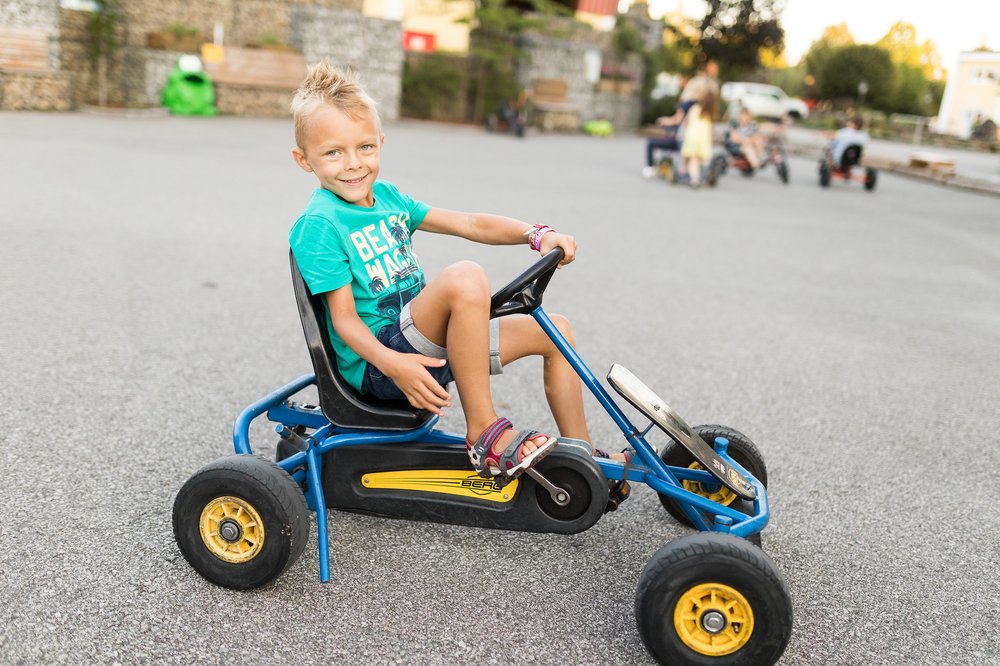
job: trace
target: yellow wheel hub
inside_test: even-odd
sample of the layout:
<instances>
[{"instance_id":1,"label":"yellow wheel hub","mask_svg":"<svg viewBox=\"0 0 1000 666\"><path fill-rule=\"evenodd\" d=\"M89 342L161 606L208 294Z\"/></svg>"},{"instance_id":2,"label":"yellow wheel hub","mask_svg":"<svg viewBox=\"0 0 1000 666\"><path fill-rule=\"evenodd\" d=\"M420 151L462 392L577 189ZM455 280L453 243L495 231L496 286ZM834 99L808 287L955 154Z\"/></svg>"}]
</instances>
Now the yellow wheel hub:
<instances>
[{"instance_id":1,"label":"yellow wheel hub","mask_svg":"<svg viewBox=\"0 0 1000 666\"><path fill-rule=\"evenodd\" d=\"M202 511L199 526L202 539L209 551L215 556L227 562L237 564L249 561L259 554L263 546L265 537L263 523L258 513L251 504L239 497L224 496L211 500Z\"/></svg>"},{"instance_id":2,"label":"yellow wheel hub","mask_svg":"<svg viewBox=\"0 0 1000 666\"><path fill-rule=\"evenodd\" d=\"M700 495L725 506L729 506L737 497L735 493L720 483L711 491L706 489L701 482L688 480L683 480L682 485L684 489ZM689 469L702 470L705 468L696 461L689 465Z\"/></svg>"},{"instance_id":3,"label":"yellow wheel hub","mask_svg":"<svg viewBox=\"0 0 1000 666\"><path fill-rule=\"evenodd\" d=\"M735 653L751 639L754 626L753 612L750 605L742 594L730 586L719 583L704 583L693 587L680 596L674 611L674 626L679 637L684 644L699 654L716 657Z\"/></svg>"}]
</instances>

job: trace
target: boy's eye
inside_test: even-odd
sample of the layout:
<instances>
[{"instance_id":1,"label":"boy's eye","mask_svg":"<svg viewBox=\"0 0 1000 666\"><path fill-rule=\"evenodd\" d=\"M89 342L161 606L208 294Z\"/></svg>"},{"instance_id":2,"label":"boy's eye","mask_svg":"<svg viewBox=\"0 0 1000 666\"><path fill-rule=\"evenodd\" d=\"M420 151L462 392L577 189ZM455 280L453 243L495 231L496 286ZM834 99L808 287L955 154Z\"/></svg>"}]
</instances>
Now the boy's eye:
<instances>
[{"instance_id":1,"label":"boy's eye","mask_svg":"<svg viewBox=\"0 0 1000 666\"><path fill-rule=\"evenodd\" d=\"M333 156L331 157L339 156L341 151L336 149L332 150L331 150L326 153L327 156Z\"/></svg>"},{"instance_id":2,"label":"boy's eye","mask_svg":"<svg viewBox=\"0 0 1000 666\"><path fill-rule=\"evenodd\" d=\"M361 150L365 151L369 151L375 148L374 144L365 144L361 146Z\"/></svg>"}]
</instances>

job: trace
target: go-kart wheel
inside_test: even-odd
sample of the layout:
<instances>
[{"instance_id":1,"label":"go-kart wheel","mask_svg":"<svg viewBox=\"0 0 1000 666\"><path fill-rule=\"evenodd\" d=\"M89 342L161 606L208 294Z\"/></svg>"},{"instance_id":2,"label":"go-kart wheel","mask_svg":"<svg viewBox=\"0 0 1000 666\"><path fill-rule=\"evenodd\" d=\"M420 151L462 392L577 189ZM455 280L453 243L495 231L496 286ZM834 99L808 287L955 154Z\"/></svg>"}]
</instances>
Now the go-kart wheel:
<instances>
[{"instance_id":1,"label":"go-kart wheel","mask_svg":"<svg viewBox=\"0 0 1000 666\"><path fill-rule=\"evenodd\" d=\"M832 172L830 166L824 162L820 164L819 171L819 182L820 186L825 188L829 186L832 178Z\"/></svg>"},{"instance_id":2,"label":"go-kart wheel","mask_svg":"<svg viewBox=\"0 0 1000 666\"><path fill-rule=\"evenodd\" d=\"M758 449L751 439L737 430L720 425L699 425L692 428L711 447L717 437L725 437L729 442L728 455L758 479L767 488L767 471L763 458ZM744 502L733 492L721 484L705 485L696 481L681 481L682 485L685 489L708 498L726 506L737 504L734 508L740 509ZM661 459L669 466L704 469L685 448L671 440L660 454ZM693 526L691 521L677 502L668 496L659 494L660 502L674 518L683 524ZM759 535L753 535L749 540L760 546Z\"/></svg>"},{"instance_id":3,"label":"go-kart wheel","mask_svg":"<svg viewBox=\"0 0 1000 666\"><path fill-rule=\"evenodd\" d=\"M877 179L877 172L874 168L868 167L865 172L864 187L866 191L870 191L874 190L876 185Z\"/></svg>"},{"instance_id":4,"label":"go-kart wheel","mask_svg":"<svg viewBox=\"0 0 1000 666\"><path fill-rule=\"evenodd\" d=\"M786 162L782 160L776 164L776 169L779 177L783 184L789 184L789 172L788 167Z\"/></svg>"},{"instance_id":5,"label":"go-kart wheel","mask_svg":"<svg viewBox=\"0 0 1000 666\"><path fill-rule=\"evenodd\" d=\"M792 607L786 584L779 570L762 551L734 536L715 533L699 533L678 538L657 551L646 564L636 589L635 614L639 634L650 653L662 664L702 664L721 665L748 664L775 664L788 644L792 626Z\"/></svg>"},{"instance_id":6,"label":"go-kart wheel","mask_svg":"<svg viewBox=\"0 0 1000 666\"><path fill-rule=\"evenodd\" d=\"M273 580L299 558L306 544L309 528L309 511L300 488L285 471L269 460L253 455L231 455L205 466L189 479L179 491L173 506L173 526L175 538L183 555L197 572L213 583L233 589L249 589L259 587Z\"/></svg>"},{"instance_id":7,"label":"go-kart wheel","mask_svg":"<svg viewBox=\"0 0 1000 666\"><path fill-rule=\"evenodd\" d=\"M658 175L667 183L676 183L676 171L672 159L668 157L665 157L660 160L657 166Z\"/></svg>"}]
</instances>

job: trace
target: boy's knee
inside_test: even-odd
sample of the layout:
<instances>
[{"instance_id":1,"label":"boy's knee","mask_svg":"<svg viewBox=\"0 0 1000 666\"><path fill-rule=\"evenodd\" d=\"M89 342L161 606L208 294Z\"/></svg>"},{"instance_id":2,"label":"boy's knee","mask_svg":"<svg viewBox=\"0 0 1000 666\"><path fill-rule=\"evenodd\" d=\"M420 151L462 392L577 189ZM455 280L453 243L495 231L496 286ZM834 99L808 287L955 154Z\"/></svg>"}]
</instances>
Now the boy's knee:
<instances>
[{"instance_id":1,"label":"boy's knee","mask_svg":"<svg viewBox=\"0 0 1000 666\"><path fill-rule=\"evenodd\" d=\"M453 299L469 301L489 301L491 295L488 277L484 269L473 261L462 261L449 266L442 271L442 276L447 278L446 283Z\"/></svg>"},{"instance_id":2,"label":"boy's knee","mask_svg":"<svg viewBox=\"0 0 1000 666\"><path fill-rule=\"evenodd\" d=\"M575 346L575 339L574 339L572 326L568 318L559 314L554 314L549 316L557 328L567 340L570 344Z\"/></svg>"}]
</instances>

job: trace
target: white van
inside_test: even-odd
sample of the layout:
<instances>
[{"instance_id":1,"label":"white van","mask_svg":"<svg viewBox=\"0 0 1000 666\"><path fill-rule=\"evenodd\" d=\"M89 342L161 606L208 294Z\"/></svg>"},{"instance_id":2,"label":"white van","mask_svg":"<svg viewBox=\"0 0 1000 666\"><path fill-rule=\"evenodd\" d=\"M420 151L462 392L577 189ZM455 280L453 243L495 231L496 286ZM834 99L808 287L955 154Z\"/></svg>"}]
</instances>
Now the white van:
<instances>
[{"instance_id":1,"label":"white van","mask_svg":"<svg viewBox=\"0 0 1000 666\"><path fill-rule=\"evenodd\" d=\"M796 119L808 117L808 108L803 100L796 98L791 98L779 87L767 84L750 82L729 82L722 85L720 92L722 99L729 104L729 116L734 118L740 106L747 108L754 117L781 120L790 117Z\"/></svg>"}]
</instances>

